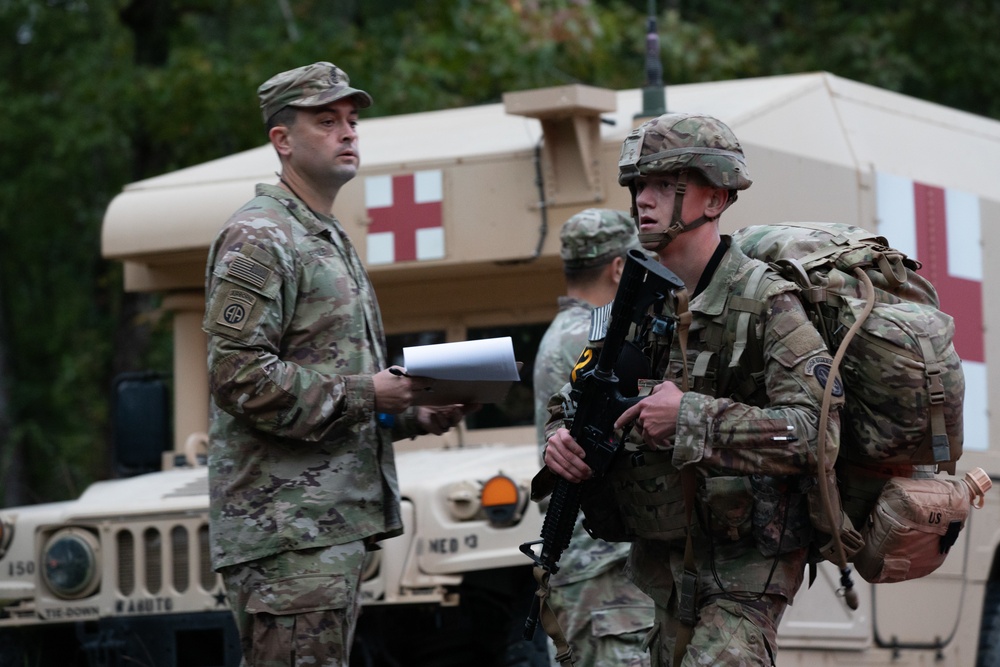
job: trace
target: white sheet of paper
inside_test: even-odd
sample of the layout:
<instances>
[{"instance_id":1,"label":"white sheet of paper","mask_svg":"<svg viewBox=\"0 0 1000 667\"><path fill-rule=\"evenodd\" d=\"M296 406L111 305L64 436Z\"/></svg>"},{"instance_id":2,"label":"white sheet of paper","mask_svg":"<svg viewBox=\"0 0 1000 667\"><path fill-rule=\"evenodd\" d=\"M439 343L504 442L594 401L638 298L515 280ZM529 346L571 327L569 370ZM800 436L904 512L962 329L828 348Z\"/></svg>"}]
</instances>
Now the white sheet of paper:
<instances>
[{"instance_id":1,"label":"white sheet of paper","mask_svg":"<svg viewBox=\"0 0 1000 667\"><path fill-rule=\"evenodd\" d=\"M403 348L404 366L408 375L447 380L492 381L516 381L520 379L510 337L494 338Z\"/></svg>"}]
</instances>

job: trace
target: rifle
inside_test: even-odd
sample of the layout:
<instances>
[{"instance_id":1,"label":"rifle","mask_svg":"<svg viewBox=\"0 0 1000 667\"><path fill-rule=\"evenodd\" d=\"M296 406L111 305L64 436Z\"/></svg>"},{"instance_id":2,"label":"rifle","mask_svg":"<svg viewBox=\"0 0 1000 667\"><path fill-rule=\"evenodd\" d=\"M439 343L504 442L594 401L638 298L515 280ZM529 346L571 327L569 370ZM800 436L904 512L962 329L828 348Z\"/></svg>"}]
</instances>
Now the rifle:
<instances>
[{"instance_id":1,"label":"rifle","mask_svg":"<svg viewBox=\"0 0 1000 667\"><path fill-rule=\"evenodd\" d=\"M672 272L640 251L630 249L612 306L607 332L595 366L579 380L579 398L570 433L574 439L585 451L585 460L593 471L592 479L598 479L606 473L622 445L622 441L615 437L614 423L625 410L639 401L640 397L624 397L619 388L615 368L632 325L642 323L650 307L684 289L682 281ZM520 550L548 575L557 573L559 558L569 544L580 508L582 486L560 477L556 479L541 531L541 539L520 545ZM540 610L541 596L535 595L525 623L523 638L529 640L533 637ZM536 554L532 546L542 544L540 554Z\"/></svg>"}]
</instances>

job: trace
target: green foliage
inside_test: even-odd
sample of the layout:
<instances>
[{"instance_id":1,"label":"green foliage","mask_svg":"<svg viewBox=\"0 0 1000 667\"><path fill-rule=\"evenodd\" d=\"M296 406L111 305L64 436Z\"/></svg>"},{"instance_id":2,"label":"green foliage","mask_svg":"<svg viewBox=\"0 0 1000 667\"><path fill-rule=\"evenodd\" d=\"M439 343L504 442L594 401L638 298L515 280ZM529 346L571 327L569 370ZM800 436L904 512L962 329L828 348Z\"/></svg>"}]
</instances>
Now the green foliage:
<instances>
[{"instance_id":1,"label":"green foliage","mask_svg":"<svg viewBox=\"0 0 1000 667\"><path fill-rule=\"evenodd\" d=\"M1000 65L1000 46L994 37L1000 27L1000 4L971 0L947 2L940 0L810 0L763 0L752 3L740 3L729 0L687 0L684 4L685 19L711 30L720 40L755 47L759 56L754 72L742 73L766 75L822 70L865 83L983 115L1000 118L1000 80L994 75Z\"/></svg>"},{"instance_id":2,"label":"green foliage","mask_svg":"<svg viewBox=\"0 0 1000 667\"><path fill-rule=\"evenodd\" d=\"M121 294L121 268L100 258L100 224L109 201L126 183L261 145L265 140L255 96L255 87L276 72L319 60L334 61L375 97L374 116L499 101L503 92L576 82L619 89L645 85L646 0L228 0L0 0L0 95L6 101L0 148L0 352L6 355L8 375L0 378L0 411L6 388L9 414L0 414L0 486L13 459L22 458L24 502L70 498L96 477L108 476L108 405L111 380L116 372L149 368L170 372L169 319L157 317L155 299ZM753 3L712 0L662 1L657 16L666 84L821 70L979 113L1000 117L1000 45L993 37L1000 25L1000 8L974 0L865 0L763 0Z\"/></svg>"},{"instance_id":3,"label":"green foliage","mask_svg":"<svg viewBox=\"0 0 1000 667\"><path fill-rule=\"evenodd\" d=\"M0 212L0 283L3 300L3 347L7 355L10 432L3 444L7 452L23 451L31 501L76 495L84 484L102 471L107 403L107 362L110 356L113 323L105 309L110 267L101 261L98 250L99 222L110 197L128 176L129 145L117 122L123 111L108 94L107 83L121 78L120 55L127 53L120 30L114 30L114 15L80 3L46 4L25 2L4 4L0 21L0 65L5 73L0 90L6 102L6 131L0 133Z\"/></svg>"}]
</instances>

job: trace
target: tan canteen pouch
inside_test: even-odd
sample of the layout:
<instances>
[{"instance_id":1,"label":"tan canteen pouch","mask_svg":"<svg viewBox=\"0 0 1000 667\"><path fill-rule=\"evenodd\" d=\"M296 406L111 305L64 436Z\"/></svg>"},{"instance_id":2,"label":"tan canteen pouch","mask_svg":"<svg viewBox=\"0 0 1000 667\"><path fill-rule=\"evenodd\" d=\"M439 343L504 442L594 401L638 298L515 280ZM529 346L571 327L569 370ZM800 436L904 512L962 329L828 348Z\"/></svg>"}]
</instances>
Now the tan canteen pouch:
<instances>
[{"instance_id":1,"label":"tan canteen pouch","mask_svg":"<svg viewBox=\"0 0 1000 667\"><path fill-rule=\"evenodd\" d=\"M852 559L855 569L868 583L890 583L920 578L936 570L944 561L951 546L955 543L972 507L981 507L992 482L984 471L978 468L966 474L964 479L914 479L894 477L887 482L862 532L864 546Z\"/></svg>"}]
</instances>

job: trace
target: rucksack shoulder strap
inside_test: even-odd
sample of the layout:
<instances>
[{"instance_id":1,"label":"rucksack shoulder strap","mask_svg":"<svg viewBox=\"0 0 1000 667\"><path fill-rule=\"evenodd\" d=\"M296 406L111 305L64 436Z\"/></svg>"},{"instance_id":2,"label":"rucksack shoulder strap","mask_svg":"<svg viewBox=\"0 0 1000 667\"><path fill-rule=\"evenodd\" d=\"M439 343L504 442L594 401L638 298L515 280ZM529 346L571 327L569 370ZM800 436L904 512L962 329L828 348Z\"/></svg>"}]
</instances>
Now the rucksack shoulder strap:
<instances>
[{"instance_id":1,"label":"rucksack shoulder strap","mask_svg":"<svg viewBox=\"0 0 1000 667\"><path fill-rule=\"evenodd\" d=\"M784 278L768 264L754 259L746 258L752 264L733 281L722 314L709 325L713 330L705 334L706 347L696 359L692 375L707 380L716 364L724 362L725 354L720 355L722 348L731 345L731 353L725 374L719 367L720 379L716 391L748 399L763 382L763 359L746 358L747 349L757 349L757 323L766 310L769 300L778 294L797 290L796 284Z\"/></svg>"},{"instance_id":2,"label":"rucksack shoulder strap","mask_svg":"<svg viewBox=\"0 0 1000 667\"><path fill-rule=\"evenodd\" d=\"M766 310L768 301L776 295L797 290L796 284L784 278L769 265L752 259L756 265L749 273L747 279L734 282L727 306L729 317L736 317L736 337L729 366L733 368L738 366L755 330L756 319Z\"/></svg>"},{"instance_id":3,"label":"rucksack shoulder strap","mask_svg":"<svg viewBox=\"0 0 1000 667\"><path fill-rule=\"evenodd\" d=\"M768 265L761 263L754 268L745 284L743 294L734 294L729 297L727 306L730 311L737 313L736 338L729 366L733 368L737 367L746 348L749 337L751 316L759 316L766 306L766 302L756 297L768 271Z\"/></svg>"}]
</instances>

